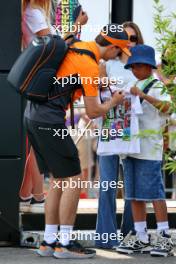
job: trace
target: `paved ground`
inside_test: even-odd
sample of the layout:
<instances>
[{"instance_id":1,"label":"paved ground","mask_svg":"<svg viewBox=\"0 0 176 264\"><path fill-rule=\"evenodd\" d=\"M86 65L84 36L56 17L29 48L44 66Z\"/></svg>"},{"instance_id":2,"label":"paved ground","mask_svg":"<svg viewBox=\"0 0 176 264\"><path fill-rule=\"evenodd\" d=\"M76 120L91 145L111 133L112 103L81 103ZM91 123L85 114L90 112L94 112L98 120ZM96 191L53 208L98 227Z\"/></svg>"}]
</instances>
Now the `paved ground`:
<instances>
[{"instance_id":1,"label":"paved ground","mask_svg":"<svg viewBox=\"0 0 176 264\"><path fill-rule=\"evenodd\" d=\"M93 259L83 260L61 260L50 258L42 258L36 255L34 251L29 249L17 248L0 248L0 264L41 264L39 263L46 264L55 264L59 263L66 264L82 264L80 263L87 264L118 264L138 264L136 263L145 264L175 264L176 262L176 249L175 252L175 257L163 258L153 258L148 255L122 255L115 253L117 252L113 252L102 250L97 250L97 257Z\"/></svg>"}]
</instances>

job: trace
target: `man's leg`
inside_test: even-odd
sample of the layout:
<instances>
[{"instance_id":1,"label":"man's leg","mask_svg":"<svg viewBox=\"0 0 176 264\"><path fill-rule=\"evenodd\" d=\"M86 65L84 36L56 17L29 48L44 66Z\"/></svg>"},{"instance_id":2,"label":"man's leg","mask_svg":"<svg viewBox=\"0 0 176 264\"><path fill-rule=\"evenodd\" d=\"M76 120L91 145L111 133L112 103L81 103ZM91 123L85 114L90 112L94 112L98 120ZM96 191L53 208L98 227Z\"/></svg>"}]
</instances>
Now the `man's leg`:
<instances>
[{"instance_id":1,"label":"man's leg","mask_svg":"<svg viewBox=\"0 0 176 264\"><path fill-rule=\"evenodd\" d=\"M67 178L60 180L51 178L50 187L46 201L45 206L45 221L46 223L44 239L47 243L53 243L56 239L56 235L53 235L57 233L56 225L57 227L60 223L61 239L61 243L65 244L69 244L69 236L71 231L72 231L76 215L77 208L79 200L80 190L81 190L80 181L81 175L71 178ZM65 238L67 235L63 236L62 240L62 228L64 234L68 232L67 242ZM71 188L70 181L74 182L74 188Z\"/></svg>"},{"instance_id":2,"label":"man's leg","mask_svg":"<svg viewBox=\"0 0 176 264\"><path fill-rule=\"evenodd\" d=\"M77 209L81 190L81 175L80 175L72 177L63 179L65 188L63 188L63 192L61 197L59 210L60 230L60 243L65 246L69 244L71 237L71 235L76 216Z\"/></svg>"},{"instance_id":3,"label":"man's leg","mask_svg":"<svg viewBox=\"0 0 176 264\"><path fill-rule=\"evenodd\" d=\"M91 258L95 256L97 251L93 250L84 248L76 241L75 242L71 235L76 216L77 208L78 205L81 188L81 175L77 175L77 176L66 178L64 178L62 182L63 186L62 194L61 197L59 210L60 224L60 239L58 244L56 245L54 254L53 255L54 257L59 259L64 258L70 258L68 259L75 258Z\"/></svg>"},{"instance_id":4,"label":"man's leg","mask_svg":"<svg viewBox=\"0 0 176 264\"><path fill-rule=\"evenodd\" d=\"M61 196L62 195L61 180L59 179L54 179L51 175L50 182L50 186L46 200L45 205L45 226L44 241L45 241L49 244L51 244L56 241L56 235L58 232L59 219L58 214Z\"/></svg>"}]
</instances>

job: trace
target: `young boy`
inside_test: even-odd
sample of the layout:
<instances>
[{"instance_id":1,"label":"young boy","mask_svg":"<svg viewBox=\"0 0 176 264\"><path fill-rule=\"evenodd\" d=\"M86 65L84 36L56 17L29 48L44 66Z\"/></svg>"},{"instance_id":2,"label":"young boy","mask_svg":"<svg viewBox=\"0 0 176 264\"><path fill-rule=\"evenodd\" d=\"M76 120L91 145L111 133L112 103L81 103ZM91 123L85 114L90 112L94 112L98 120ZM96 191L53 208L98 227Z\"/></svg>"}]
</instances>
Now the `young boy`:
<instances>
[{"instance_id":1,"label":"young boy","mask_svg":"<svg viewBox=\"0 0 176 264\"><path fill-rule=\"evenodd\" d=\"M170 107L170 96L162 92L163 90L163 85L160 81L154 80L151 70L156 69L155 52L152 47L145 45L137 45L131 49L132 55L125 66L126 69L132 69L133 73L138 80L135 86L131 88L131 93L134 95L138 95L141 99L143 114L139 116L139 126L141 134L141 150L140 154L129 155L123 162L124 166L125 198L131 200L136 236L131 237L130 233L123 241L118 248L117 251L121 253L150 252L151 256L166 256L173 255L173 246L169 232L168 234L169 229L164 187L162 175L162 165L163 145L162 128L164 127ZM147 233L146 214L146 201L152 201L157 222L157 242L153 248L150 247L149 237ZM151 86L147 92L145 88Z\"/></svg>"}]
</instances>

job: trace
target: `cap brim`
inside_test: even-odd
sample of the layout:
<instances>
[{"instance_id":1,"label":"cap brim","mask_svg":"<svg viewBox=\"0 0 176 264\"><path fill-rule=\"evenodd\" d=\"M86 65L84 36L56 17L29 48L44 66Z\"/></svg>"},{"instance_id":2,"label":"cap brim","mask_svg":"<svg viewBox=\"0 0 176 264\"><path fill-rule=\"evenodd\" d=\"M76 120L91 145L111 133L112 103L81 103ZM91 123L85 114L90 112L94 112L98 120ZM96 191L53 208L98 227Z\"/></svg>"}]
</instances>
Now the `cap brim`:
<instances>
[{"instance_id":1,"label":"cap brim","mask_svg":"<svg viewBox=\"0 0 176 264\"><path fill-rule=\"evenodd\" d=\"M153 69L157 69L158 67L155 65L151 64L147 62L133 62L129 64L127 64L123 67L126 69L132 68L130 67L134 64L139 64L137 63L141 64L145 64L150 65Z\"/></svg>"},{"instance_id":2,"label":"cap brim","mask_svg":"<svg viewBox=\"0 0 176 264\"><path fill-rule=\"evenodd\" d=\"M125 69L129 69L131 66L131 64L126 64L124 67Z\"/></svg>"},{"instance_id":3,"label":"cap brim","mask_svg":"<svg viewBox=\"0 0 176 264\"><path fill-rule=\"evenodd\" d=\"M129 42L129 40L125 39L127 40L122 39L118 39L112 38L106 35L101 32L101 35L109 42L113 45L120 48L123 52L129 56L131 56L131 53L127 47L127 45Z\"/></svg>"},{"instance_id":4,"label":"cap brim","mask_svg":"<svg viewBox=\"0 0 176 264\"><path fill-rule=\"evenodd\" d=\"M121 48L124 53L129 56L131 56L132 55L129 49L127 48Z\"/></svg>"}]
</instances>

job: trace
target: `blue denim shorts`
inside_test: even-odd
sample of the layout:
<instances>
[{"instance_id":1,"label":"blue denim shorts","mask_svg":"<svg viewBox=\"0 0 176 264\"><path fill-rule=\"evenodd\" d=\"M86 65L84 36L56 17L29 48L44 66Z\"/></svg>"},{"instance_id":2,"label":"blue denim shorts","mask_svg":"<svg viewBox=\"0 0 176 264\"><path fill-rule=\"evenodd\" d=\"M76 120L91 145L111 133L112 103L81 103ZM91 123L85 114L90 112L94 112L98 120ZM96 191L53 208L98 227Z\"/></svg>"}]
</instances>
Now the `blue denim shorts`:
<instances>
[{"instance_id":1,"label":"blue denim shorts","mask_svg":"<svg viewBox=\"0 0 176 264\"><path fill-rule=\"evenodd\" d=\"M164 184L162 173L162 161L158 161L138 159L130 157L127 157L127 158L123 160L124 172L124 177L125 195L125 199L132 200L150 201L155 200L163 200L165 199L165 195Z\"/></svg>"}]
</instances>

